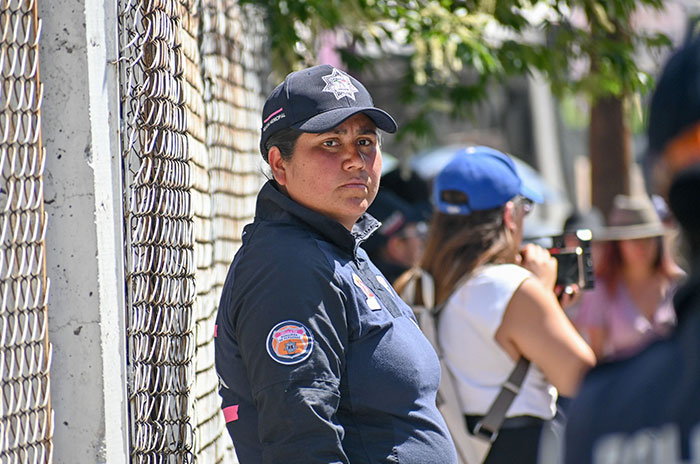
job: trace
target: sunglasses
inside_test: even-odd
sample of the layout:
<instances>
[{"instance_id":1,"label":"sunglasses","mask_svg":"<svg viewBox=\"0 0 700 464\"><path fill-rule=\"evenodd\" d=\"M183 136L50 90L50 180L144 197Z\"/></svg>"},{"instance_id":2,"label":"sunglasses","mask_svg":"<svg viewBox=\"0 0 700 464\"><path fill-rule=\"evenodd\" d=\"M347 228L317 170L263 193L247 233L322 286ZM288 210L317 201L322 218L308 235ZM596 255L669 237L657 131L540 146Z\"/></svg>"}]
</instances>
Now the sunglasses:
<instances>
[{"instance_id":1,"label":"sunglasses","mask_svg":"<svg viewBox=\"0 0 700 464\"><path fill-rule=\"evenodd\" d=\"M534 202L531 200L527 198L522 196L518 196L515 200L516 205L520 205L524 216L530 213L534 207Z\"/></svg>"}]
</instances>

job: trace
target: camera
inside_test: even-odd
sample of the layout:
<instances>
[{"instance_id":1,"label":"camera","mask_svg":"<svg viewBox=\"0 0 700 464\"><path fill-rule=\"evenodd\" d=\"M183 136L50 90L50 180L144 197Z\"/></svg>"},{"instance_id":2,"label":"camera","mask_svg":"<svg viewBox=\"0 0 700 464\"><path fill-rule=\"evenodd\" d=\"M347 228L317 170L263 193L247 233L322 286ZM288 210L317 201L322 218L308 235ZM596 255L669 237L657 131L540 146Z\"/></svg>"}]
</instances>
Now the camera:
<instances>
[{"instance_id":1,"label":"camera","mask_svg":"<svg viewBox=\"0 0 700 464\"><path fill-rule=\"evenodd\" d=\"M566 286L576 283L580 289L590 289L594 287L595 282L591 249L592 233L590 229L578 229L578 230L554 236L537 237L539 238L529 239L543 245L558 262L556 285Z\"/></svg>"}]
</instances>

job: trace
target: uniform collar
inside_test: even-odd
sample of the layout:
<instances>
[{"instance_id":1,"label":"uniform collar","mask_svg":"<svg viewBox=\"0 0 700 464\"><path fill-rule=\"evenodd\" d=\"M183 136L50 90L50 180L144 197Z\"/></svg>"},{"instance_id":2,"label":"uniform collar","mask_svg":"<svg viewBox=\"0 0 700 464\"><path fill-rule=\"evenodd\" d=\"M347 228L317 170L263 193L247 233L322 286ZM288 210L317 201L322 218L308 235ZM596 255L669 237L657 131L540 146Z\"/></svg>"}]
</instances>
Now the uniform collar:
<instances>
[{"instance_id":1,"label":"uniform collar","mask_svg":"<svg viewBox=\"0 0 700 464\"><path fill-rule=\"evenodd\" d=\"M381 224L369 214L364 213L353 226L352 232L348 231L342 224L328 217L303 206L295 201L285 194L278 190L274 182L269 180L262 188L258 196L256 208L256 219L274 219L289 215L296 220L305 224L331 242L356 257L357 250L361 243L377 230Z\"/></svg>"}]
</instances>

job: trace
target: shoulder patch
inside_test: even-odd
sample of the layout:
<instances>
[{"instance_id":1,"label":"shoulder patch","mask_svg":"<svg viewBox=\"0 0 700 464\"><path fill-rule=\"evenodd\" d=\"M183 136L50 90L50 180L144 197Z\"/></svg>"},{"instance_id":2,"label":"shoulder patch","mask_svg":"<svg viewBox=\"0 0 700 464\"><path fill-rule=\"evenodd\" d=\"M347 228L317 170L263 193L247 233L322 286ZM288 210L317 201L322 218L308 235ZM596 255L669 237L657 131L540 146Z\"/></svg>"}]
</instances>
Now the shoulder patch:
<instances>
[{"instance_id":1,"label":"shoulder patch","mask_svg":"<svg viewBox=\"0 0 700 464\"><path fill-rule=\"evenodd\" d=\"M313 348L314 341L312 332L302 324L296 321L290 320L279 323L272 328L267 336L266 345L267 351L271 358L280 364L289 365L300 363L309 357Z\"/></svg>"}]
</instances>

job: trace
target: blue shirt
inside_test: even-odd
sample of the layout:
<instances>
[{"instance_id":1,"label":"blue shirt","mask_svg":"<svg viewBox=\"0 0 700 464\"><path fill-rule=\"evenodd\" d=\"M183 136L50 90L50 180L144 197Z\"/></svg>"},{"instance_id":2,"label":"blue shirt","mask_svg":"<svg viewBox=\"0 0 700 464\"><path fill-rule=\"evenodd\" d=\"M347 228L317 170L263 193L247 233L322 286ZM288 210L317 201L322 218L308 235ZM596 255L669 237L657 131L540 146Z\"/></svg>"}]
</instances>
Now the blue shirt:
<instances>
[{"instance_id":1,"label":"blue shirt","mask_svg":"<svg viewBox=\"0 0 700 464\"><path fill-rule=\"evenodd\" d=\"M229 270L217 316L216 369L221 381L220 394L228 428L241 463L380 463L451 464L457 462L455 449L435 402L440 376L439 359L415 322L411 309L401 300L359 245L379 225L370 215L364 215L350 232L337 222L297 204L268 182L259 193L255 221L244 229L243 243Z\"/></svg>"},{"instance_id":2,"label":"blue shirt","mask_svg":"<svg viewBox=\"0 0 700 464\"><path fill-rule=\"evenodd\" d=\"M700 274L696 276L676 293L674 302L679 319L679 326L670 338L654 343L637 355L627 360L602 364L592 370L586 378L578 395L571 406L566 432L566 464L637 463L670 463L700 462Z\"/></svg>"}]
</instances>

